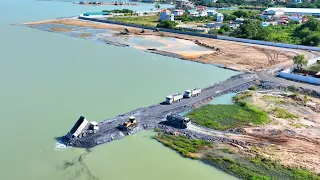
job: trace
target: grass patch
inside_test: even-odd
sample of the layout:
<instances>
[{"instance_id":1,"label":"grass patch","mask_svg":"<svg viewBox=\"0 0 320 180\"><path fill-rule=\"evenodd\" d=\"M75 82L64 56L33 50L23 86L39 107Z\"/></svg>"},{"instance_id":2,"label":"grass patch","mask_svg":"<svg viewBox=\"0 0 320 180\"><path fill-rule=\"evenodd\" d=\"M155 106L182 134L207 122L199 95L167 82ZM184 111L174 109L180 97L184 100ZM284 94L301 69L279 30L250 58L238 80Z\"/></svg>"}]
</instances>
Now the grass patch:
<instances>
[{"instance_id":1,"label":"grass patch","mask_svg":"<svg viewBox=\"0 0 320 180\"><path fill-rule=\"evenodd\" d=\"M252 97L253 96L253 92L248 91L244 91L244 92L239 93L235 96L233 98L234 101L237 102L243 101L247 100L247 99Z\"/></svg>"},{"instance_id":2,"label":"grass patch","mask_svg":"<svg viewBox=\"0 0 320 180\"><path fill-rule=\"evenodd\" d=\"M204 161L211 165L223 170L242 179L249 180L277 180L275 179L282 180L298 179L309 180L319 180L320 177L307 170L303 169L289 168L279 164L274 161L269 160L261 157L243 158L237 157L232 159L230 158L226 158L222 156L217 156L212 154L208 154L204 157Z\"/></svg>"},{"instance_id":3,"label":"grass patch","mask_svg":"<svg viewBox=\"0 0 320 180\"><path fill-rule=\"evenodd\" d=\"M297 128L303 128L303 127L307 128L308 126L300 123L297 123L293 124L289 124Z\"/></svg>"},{"instance_id":4,"label":"grass patch","mask_svg":"<svg viewBox=\"0 0 320 180\"><path fill-rule=\"evenodd\" d=\"M231 149L227 148L222 148L224 149L218 149L225 153L231 154L235 154L234 153Z\"/></svg>"},{"instance_id":5,"label":"grass patch","mask_svg":"<svg viewBox=\"0 0 320 180\"><path fill-rule=\"evenodd\" d=\"M258 89L258 87L256 86L251 86L247 89L254 91Z\"/></svg>"},{"instance_id":6,"label":"grass patch","mask_svg":"<svg viewBox=\"0 0 320 180\"><path fill-rule=\"evenodd\" d=\"M276 162L259 156L253 157L238 156L237 154L231 154L229 148L225 148L221 149L216 149L221 152L213 151L204 153L200 160L210 165L220 169L228 173L238 177L242 179L249 180L289 180L293 179L310 180L320 180L320 176L313 173L305 169L289 168L279 164ZM162 133L158 133L154 138L166 146L171 148L175 150L185 157L196 159L200 159L196 156L193 156L192 153L197 153L202 149L208 147L212 147L212 143L210 142L199 140L191 140L184 136L175 136L169 135Z\"/></svg>"},{"instance_id":7,"label":"grass patch","mask_svg":"<svg viewBox=\"0 0 320 180\"><path fill-rule=\"evenodd\" d=\"M169 135L162 133L158 133L155 137L156 141L157 140L166 146L171 148L175 150L179 153L185 157L194 158L192 159L197 159L198 157L193 156L189 153L194 153L198 152L201 148L210 146L211 148L212 144L212 143L207 141L199 140L193 140L188 138L184 136L175 136Z\"/></svg>"},{"instance_id":8,"label":"grass patch","mask_svg":"<svg viewBox=\"0 0 320 180\"><path fill-rule=\"evenodd\" d=\"M291 113L285 109L283 108L282 108L277 107L272 110L272 111L277 118L288 119L298 118L297 117L297 116Z\"/></svg>"},{"instance_id":9,"label":"grass patch","mask_svg":"<svg viewBox=\"0 0 320 180\"><path fill-rule=\"evenodd\" d=\"M202 126L214 129L220 130L224 130L232 128L241 127L248 125L250 123L257 125L262 124L269 121L269 119L266 112L263 111L256 107L248 105L245 103L239 103L232 105L206 105L194 110L186 115L191 119L191 121Z\"/></svg>"},{"instance_id":10,"label":"grass patch","mask_svg":"<svg viewBox=\"0 0 320 180\"><path fill-rule=\"evenodd\" d=\"M281 104L286 102L282 99L278 98L274 96L268 95L264 95L263 98L263 100L275 103L276 104Z\"/></svg>"},{"instance_id":11,"label":"grass patch","mask_svg":"<svg viewBox=\"0 0 320 180\"><path fill-rule=\"evenodd\" d=\"M305 69L305 70L315 72L319 72L320 70L320 63L316 63L306 68Z\"/></svg>"},{"instance_id":12,"label":"grass patch","mask_svg":"<svg viewBox=\"0 0 320 180\"><path fill-rule=\"evenodd\" d=\"M144 16L140 17L141 16L137 17L120 17L108 18L109 20L113 20L115 21L127 23L134 24L149 26L157 27L155 26L159 23L158 22L159 17L157 16Z\"/></svg>"}]
</instances>

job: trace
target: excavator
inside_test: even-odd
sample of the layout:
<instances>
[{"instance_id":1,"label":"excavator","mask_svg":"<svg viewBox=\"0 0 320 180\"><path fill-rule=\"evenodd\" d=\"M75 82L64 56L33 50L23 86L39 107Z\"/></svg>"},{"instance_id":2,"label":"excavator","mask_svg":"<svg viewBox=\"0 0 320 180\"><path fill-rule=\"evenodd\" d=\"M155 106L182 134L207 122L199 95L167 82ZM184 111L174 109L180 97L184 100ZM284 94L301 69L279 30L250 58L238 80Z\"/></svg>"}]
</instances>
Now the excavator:
<instances>
[{"instance_id":1,"label":"excavator","mask_svg":"<svg viewBox=\"0 0 320 180\"><path fill-rule=\"evenodd\" d=\"M125 130L130 130L138 126L137 125L136 118L134 116L130 116L132 117L129 117L129 121L124 122L121 126L120 124L120 129Z\"/></svg>"}]
</instances>

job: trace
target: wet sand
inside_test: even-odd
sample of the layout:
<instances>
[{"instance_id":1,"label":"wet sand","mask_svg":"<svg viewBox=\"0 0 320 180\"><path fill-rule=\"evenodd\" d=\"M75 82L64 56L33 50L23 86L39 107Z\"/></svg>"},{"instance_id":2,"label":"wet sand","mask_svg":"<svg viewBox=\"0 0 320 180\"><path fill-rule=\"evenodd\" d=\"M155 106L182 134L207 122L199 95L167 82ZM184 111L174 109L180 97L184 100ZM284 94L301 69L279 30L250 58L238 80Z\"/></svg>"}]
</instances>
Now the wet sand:
<instances>
[{"instance_id":1,"label":"wet sand","mask_svg":"<svg viewBox=\"0 0 320 180\"><path fill-rule=\"evenodd\" d=\"M206 38L171 33L163 32L154 32L150 30L146 30L142 34L140 28L135 28L113 24L93 22L76 19L55 19L53 20L25 23L26 25L49 24L60 24L72 26L89 27L93 28L106 29L119 32L126 28L130 31L131 35L138 36L142 36L159 42L163 41L158 37L169 37L176 38L178 43L173 44L166 42L168 48L163 48L159 49L171 53L175 53L188 60L209 64L220 64L228 68L240 71L256 70L281 64L289 65L292 64L292 57L297 54L308 54L308 52L300 50L289 51L288 49L273 47L258 45L248 44L237 42L228 41ZM207 51L191 51L193 50L181 51L181 46L193 44L194 46L196 41L214 48L217 49L216 51L208 49ZM115 33L114 36L129 36L127 35L120 35L120 33ZM143 49L144 47L132 46L139 49Z\"/></svg>"}]
</instances>

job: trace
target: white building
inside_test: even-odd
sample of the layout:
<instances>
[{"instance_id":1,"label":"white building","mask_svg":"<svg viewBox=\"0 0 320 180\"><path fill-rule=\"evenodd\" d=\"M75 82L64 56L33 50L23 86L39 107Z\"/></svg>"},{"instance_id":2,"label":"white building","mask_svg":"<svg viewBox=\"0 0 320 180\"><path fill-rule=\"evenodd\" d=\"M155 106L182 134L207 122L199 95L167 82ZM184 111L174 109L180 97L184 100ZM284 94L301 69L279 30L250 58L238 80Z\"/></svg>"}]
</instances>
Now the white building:
<instances>
[{"instance_id":1,"label":"white building","mask_svg":"<svg viewBox=\"0 0 320 180\"><path fill-rule=\"evenodd\" d=\"M290 21L302 23L302 17L296 16L288 16L288 18Z\"/></svg>"},{"instance_id":2,"label":"white building","mask_svg":"<svg viewBox=\"0 0 320 180\"><path fill-rule=\"evenodd\" d=\"M208 16L216 15L218 12L216 10L212 9L207 9L207 12Z\"/></svg>"},{"instance_id":3,"label":"white building","mask_svg":"<svg viewBox=\"0 0 320 180\"><path fill-rule=\"evenodd\" d=\"M217 22L223 22L224 17L222 13L218 13L217 16Z\"/></svg>"},{"instance_id":4,"label":"white building","mask_svg":"<svg viewBox=\"0 0 320 180\"><path fill-rule=\"evenodd\" d=\"M265 15L277 16L278 17L284 15L284 10L277 8L273 9L269 8L269 10L265 10L264 12L264 16Z\"/></svg>"},{"instance_id":5,"label":"white building","mask_svg":"<svg viewBox=\"0 0 320 180\"><path fill-rule=\"evenodd\" d=\"M294 15L305 15L320 16L320 9L310 8L269 8L264 11L265 12L269 12L277 10L281 10L285 13L283 14Z\"/></svg>"},{"instance_id":6,"label":"white building","mask_svg":"<svg viewBox=\"0 0 320 180\"><path fill-rule=\"evenodd\" d=\"M165 9L161 11L160 14L159 21L167 20L174 21L174 14L170 13L172 12L166 9Z\"/></svg>"},{"instance_id":7,"label":"white building","mask_svg":"<svg viewBox=\"0 0 320 180\"><path fill-rule=\"evenodd\" d=\"M184 14L184 10L182 10L176 9L174 12L174 16L176 17L181 16Z\"/></svg>"}]
</instances>

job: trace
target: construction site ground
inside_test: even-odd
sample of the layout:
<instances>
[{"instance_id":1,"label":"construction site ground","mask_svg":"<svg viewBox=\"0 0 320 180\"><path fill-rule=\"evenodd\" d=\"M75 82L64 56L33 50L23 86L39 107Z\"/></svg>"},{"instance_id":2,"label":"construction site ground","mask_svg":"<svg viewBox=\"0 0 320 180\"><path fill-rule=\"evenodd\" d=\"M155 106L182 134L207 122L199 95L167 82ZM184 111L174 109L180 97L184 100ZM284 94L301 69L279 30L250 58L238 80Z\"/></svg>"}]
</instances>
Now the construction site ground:
<instances>
[{"instance_id":1,"label":"construction site ground","mask_svg":"<svg viewBox=\"0 0 320 180\"><path fill-rule=\"evenodd\" d=\"M67 18L65 19L59 19L26 23L25 24L30 26L40 24L62 24L64 25L97 28L102 29L107 29L119 32L126 28L130 31L130 35L122 35L118 33L113 34L116 36L143 36L146 38L151 38L156 36L167 37L171 37L190 41L194 43L196 42L202 46L206 46L212 50L210 53L206 52L201 53L193 51L192 52L184 51L183 52L175 51L173 46L171 53L177 54L183 59L209 64L222 65L228 68L241 71L256 70L273 66L288 66L292 65L292 57L298 54L305 54L307 58L311 58L310 53L306 51L280 48L274 47L250 44L206 38L163 32L154 32L150 30L146 30L142 33L140 28L136 28L104 23L99 23L81 20L74 18ZM142 47L136 47L140 49Z\"/></svg>"},{"instance_id":2,"label":"construction site ground","mask_svg":"<svg viewBox=\"0 0 320 180\"><path fill-rule=\"evenodd\" d=\"M309 96L299 95L294 95L293 98L278 92L253 92L251 97L246 100L249 103L259 107L268 112L271 119L270 123L256 127L252 126L245 128L245 134L250 136L260 142L260 145L251 147L248 152L258 154L279 161L283 164L289 166L306 168L315 172L320 173L320 100ZM281 110L282 114L279 114L279 109Z\"/></svg>"}]
</instances>

